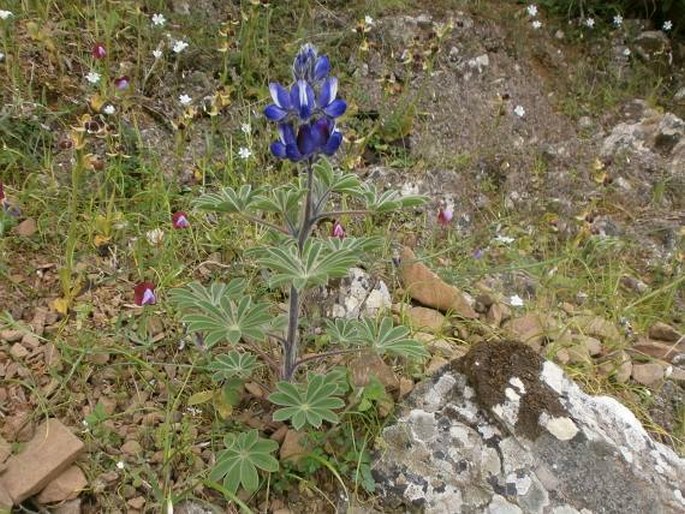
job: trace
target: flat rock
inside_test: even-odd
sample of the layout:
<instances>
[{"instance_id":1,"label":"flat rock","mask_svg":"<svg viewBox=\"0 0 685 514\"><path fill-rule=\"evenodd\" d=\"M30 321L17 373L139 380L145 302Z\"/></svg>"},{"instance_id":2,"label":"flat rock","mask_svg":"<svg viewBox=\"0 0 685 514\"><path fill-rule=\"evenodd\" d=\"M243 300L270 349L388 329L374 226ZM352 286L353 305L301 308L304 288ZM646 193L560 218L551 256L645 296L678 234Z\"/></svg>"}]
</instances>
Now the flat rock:
<instances>
[{"instance_id":1,"label":"flat rock","mask_svg":"<svg viewBox=\"0 0 685 514\"><path fill-rule=\"evenodd\" d=\"M446 317L440 312L434 309L416 306L418 307L412 307L406 311L411 326L416 329L423 330L432 333L438 333L443 330L447 322Z\"/></svg>"},{"instance_id":2,"label":"flat rock","mask_svg":"<svg viewBox=\"0 0 685 514\"><path fill-rule=\"evenodd\" d=\"M511 316L511 311L510 307L502 303L496 302L491 304L487 312L486 317L486 321L495 327L499 327L504 321L508 320Z\"/></svg>"},{"instance_id":3,"label":"flat rock","mask_svg":"<svg viewBox=\"0 0 685 514\"><path fill-rule=\"evenodd\" d=\"M42 504L56 503L75 499L86 487L88 483L86 476L78 466L72 465L56 478L47 485L37 496L37 501Z\"/></svg>"},{"instance_id":4,"label":"flat rock","mask_svg":"<svg viewBox=\"0 0 685 514\"><path fill-rule=\"evenodd\" d=\"M657 322L649 328L648 334L650 338L661 341L672 342L678 342L683 336L672 326L662 322Z\"/></svg>"},{"instance_id":5,"label":"flat rock","mask_svg":"<svg viewBox=\"0 0 685 514\"><path fill-rule=\"evenodd\" d=\"M1 481L0 482L0 512L4 512L5 510L9 513L10 510L13 505L13 501L11 497Z\"/></svg>"},{"instance_id":6,"label":"flat rock","mask_svg":"<svg viewBox=\"0 0 685 514\"><path fill-rule=\"evenodd\" d=\"M21 222L14 228L14 232L18 235L26 237L32 236L37 230L37 224L34 218L28 218Z\"/></svg>"},{"instance_id":7,"label":"flat rock","mask_svg":"<svg viewBox=\"0 0 685 514\"><path fill-rule=\"evenodd\" d=\"M618 328L611 322L601 317L592 315L579 315L571 318L569 324L577 330L583 335L591 336L599 339L604 342L617 341L621 339Z\"/></svg>"},{"instance_id":8,"label":"flat rock","mask_svg":"<svg viewBox=\"0 0 685 514\"><path fill-rule=\"evenodd\" d=\"M641 384L647 386L654 386L661 382L665 376L665 367L659 363L651 362L642 364L634 363L633 362L631 374L632 379Z\"/></svg>"},{"instance_id":9,"label":"flat rock","mask_svg":"<svg viewBox=\"0 0 685 514\"><path fill-rule=\"evenodd\" d=\"M374 353L362 353L349 362L348 367L351 371L351 381L357 387L363 387L369 384L370 380L374 377L389 391L399 389L399 380L390 366L378 355Z\"/></svg>"},{"instance_id":10,"label":"flat rock","mask_svg":"<svg viewBox=\"0 0 685 514\"><path fill-rule=\"evenodd\" d=\"M666 362L672 362L677 358L685 353L685 339L682 343L676 344L641 338L629 348L629 352L633 354L637 354L651 357L662 360Z\"/></svg>"},{"instance_id":11,"label":"flat rock","mask_svg":"<svg viewBox=\"0 0 685 514\"><path fill-rule=\"evenodd\" d=\"M466 299L463 293L457 288L445 282L424 264L418 261L413 251L407 247L403 247L400 256L401 261L399 268L401 281L408 294L415 300L426 306L445 312L452 312L462 317L472 319L477 318L477 314Z\"/></svg>"},{"instance_id":12,"label":"flat rock","mask_svg":"<svg viewBox=\"0 0 685 514\"><path fill-rule=\"evenodd\" d=\"M136 456L140 454L142 450L142 448L139 442L133 439L128 439L121 447L121 452L125 455L132 456Z\"/></svg>"},{"instance_id":13,"label":"flat rock","mask_svg":"<svg viewBox=\"0 0 685 514\"><path fill-rule=\"evenodd\" d=\"M279 457L281 461L285 461L290 460L294 462L299 461L302 457L308 453L307 449L303 446L303 441L306 435L304 432L300 432L289 428L281 445L279 452Z\"/></svg>"},{"instance_id":14,"label":"flat rock","mask_svg":"<svg viewBox=\"0 0 685 514\"><path fill-rule=\"evenodd\" d=\"M6 470L0 477L1 481L16 504L37 493L69 467L84 448L84 444L64 425L58 419L50 418L38 427L34 436L22 451L8 460Z\"/></svg>"},{"instance_id":15,"label":"flat rock","mask_svg":"<svg viewBox=\"0 0 685 514\"><path fill-rule=\"evenodd\" d=\"M503 327L507 332L511 338L531 346L536 350L540 350L545 339L553 339L559 336L561 330L557 321L551 316L544 313L530 312L521 316L512 319L505 323Z\"/></svg>"},{"instance_id":16,"label":"flat rock","mask_svg":"<svg viewBox=\"0 0 685 514\"><path fill-rule=\"evenodd\" d=\"M53 514L81 514L81 498L76 498L76 499L62 503L61 505L55 507L52 511Z\"/></svg>"},{"instance_id":17,"label":"flat rock","mask_svg":"<svg viewBox=\"0 0 685 514\"><path fill-rule=\"evenodd\" d=\"M428 514L475 513L561 513L596 512L631 514L683 512L685 461L667 447L653 440L632 413L614 398L588 396L554 364L543 359L527 345L510 341L476 344L464 358L451 362L429 380L419 384L403 402L396 423L383 429L378 454L372 464L379 500L387 512L422 512Z\"/></svg>"},{"instance_id":18,"label":"flat rock","mask_svg":"<svg viewBox=\"0 0 685 514\"><path fill-rule=\"evenodd\" d=\"M612 358L600 363L598 367L599 372L604 375L613 378L618 383L625 383L630 379L632 371L632 361L629 355L626 352L622 351Z\"/></svg>"}]
</instances>

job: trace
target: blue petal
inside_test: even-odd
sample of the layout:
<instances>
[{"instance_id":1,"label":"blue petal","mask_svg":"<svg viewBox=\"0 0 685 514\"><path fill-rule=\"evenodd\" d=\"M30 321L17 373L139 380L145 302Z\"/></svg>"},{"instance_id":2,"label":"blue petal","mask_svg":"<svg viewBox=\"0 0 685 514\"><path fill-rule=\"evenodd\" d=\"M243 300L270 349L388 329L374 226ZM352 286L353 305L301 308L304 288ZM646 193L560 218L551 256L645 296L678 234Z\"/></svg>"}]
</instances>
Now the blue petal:
<instances>
[{"instance_id":1,"label":"blue petal","mask_svg":"<svg viewBox=\"0 0 685 514\"><path fill-rule=\"evenodd\" d=\"M330 71L330 62L327 56L324 55L318 58L315 65L314 70L314 80L318 82L326 78Z\"/></svg>"},{"instance_id":2,"label":"blue petal","mask_svg":"<svg viewBox=\"0 0 685 514\"><path fill-rule=\"evenodd\" d=\"M331 77L324 81L322 85L321 90L319 97L319 105L323 108L327 107L336 97L338 84L337 78Z\"/></svg>"},{"instance_id":3,"label":"blue petal","mask_svg":"<svg viewBox=\"0 0 685 514\"><path fill-rule=\"evenodd\" d=\"M325 155L330 156L336 152L340 146L342 142L342 133L336 130L331 134L331 135L326 144L321 147L321 150Z\"/></svg>"},{"instance_id":4,"label":"blue petal","mask_svg":"<svg viewBox=\"0 0 685 514\"><path fill-rule=\"evenodd\" d=\"M315 133L313 133L312 128L306 124L300 127L298 131L297 142L297 147L303 156L308 156L315 152L318 149L320 142Z\"/></svg>"},{"instance_id":5,"label":"blue petal","mask_svg":"<svg viewBox=\"0 0 685 514\"><path fill-rule=\"evenodd\" d=\"M269 104L264 110L264 114L267 119L271 121L275 121L277 122L283 120L287 116L288 112L275 104Z\"/></svg>"},{"instance_id":6,"label":"blue petal","mask_svg":"<svg viewBox=\"0 0 685 514\"><path fill-rule=\"evenodd\" d=\"M296 144L287 144L286 147L286 157L291 160L295 162L302 160L304 156L301 153Z\"/></svg>"},{"instance_id":7,"label":"blue petal","mask_svg":"<svg viewBox=\"0 0 685 514\"><path fill-rule=\"evenodd\" d=\"M306 80L298 80L291 90L291 100L294 108L298 111L299 117L303 120L307 120L311 115L315 107L315 97L313 89Z\"/></svg>"},{"instance_id":8,"label":"blue petal","mask_svg":"<svg viewBox=\"0 0 685 514\"><path fill-rule=\"evenodd\" d=\"M279 158L285 158L286 156L286 145L280 141L275 141L271 143L270 148L273 155Z\"/></svg>"},{"instance_id":9,"label":"blue petal","mask_svg":"<svg viewBox=\"0 0 685 514\"><path fill-rule=\"evenodd\" d=\"M312 141L316 148L323 146L328 140L333 129L333 122L326 118L319 118L312 126L311 133Z\"/></svg>"},{"instance_id":10,"label":"blue petal","mask_svg":"<svg viewBox=\"0 0 685 514\"><path fill-rule=\"evenodd\" d=\"M274 102L277 106L287 110L291 108L292 104L288 90L282 86L278 83L269 83L269 89Z\"/></svg>"},{"instance_id":11,"label":"blue petal","mask_svg":"<svg viewBox=\"0 0 685 514\"><path fill-rule=\"evenodd\" d=\"M346 111L347 105L345 101L341 99L336 99L329 105L323 109L326 115L332 118L336 118L342 115Z\"/></svg>"},{"instance_id":12,"label":"blue petal","mask_svg":"<svg viewBox=\"0 0 685 514\"><path fill-rule=\"evenodd\" d=\"M279 129L280 139L285 145L296 144L296 139L294 129L291 123L284 123L279 125Z\"/></svg>"}]
</instances>

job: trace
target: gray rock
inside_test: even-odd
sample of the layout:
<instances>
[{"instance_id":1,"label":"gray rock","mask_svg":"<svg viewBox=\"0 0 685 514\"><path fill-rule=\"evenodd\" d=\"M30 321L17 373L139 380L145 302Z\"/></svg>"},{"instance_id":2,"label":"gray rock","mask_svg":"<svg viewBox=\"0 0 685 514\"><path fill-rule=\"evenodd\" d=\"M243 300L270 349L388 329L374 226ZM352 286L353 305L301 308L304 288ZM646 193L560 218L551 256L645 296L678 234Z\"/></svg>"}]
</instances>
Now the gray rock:
<instances>
[{"instance_id":1,"label":"gray rock","mask_svg":"<svg viewBox=\"0 0 685 514\"><path fill-rule=\"evenodd\" d=\"M373 465L380 496L387 509L398 508L406 512L445 513L575 513L580 512L627 513L676 513L685 510L685 462L670 449L652 440L632 413L614 398L588 396L554 364L542 359L526 345L510 342L477 344L464 358L454 361L440 371L434 378L419 385L405 401L396 423L383 431L381 450Z\"/></svg>"}]
</instances>

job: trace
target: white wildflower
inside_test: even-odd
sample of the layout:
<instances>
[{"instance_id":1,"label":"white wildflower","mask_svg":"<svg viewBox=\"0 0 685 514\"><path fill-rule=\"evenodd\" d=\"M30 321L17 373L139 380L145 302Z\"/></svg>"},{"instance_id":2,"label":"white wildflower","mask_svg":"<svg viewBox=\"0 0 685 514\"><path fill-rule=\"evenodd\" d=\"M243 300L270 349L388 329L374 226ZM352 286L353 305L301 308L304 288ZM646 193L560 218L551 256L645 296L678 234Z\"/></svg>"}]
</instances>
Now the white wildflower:
<instances>
[{"instance_id":1,"label":"white wildflower","mask_svg":"<svg viewBox=\"0 0 685 514\"><path fill-rule=\"evenodd\" d=\"M10 17L14 15L13 14L11 11L5 10L0 10L0 19L5 20L6 20Z\"/></svg>"},{"instance_id":2,"label":"white wildflower","mask_svg":"<svg viewBox=\"0 0 685 514\"><path fill-rule=\"evenodd\" d=\"M116 467L121 470L123 470L125 467L125 463L123 461L119 461L116 463Z\"/></svg>"},{"instance_id":3,"label":"white wildflower","mask_svg":"<svg viewBox=\"0 0 685 514\"><path fill-rule=\"evenodd\" d=\"M512 237L500 235L497 235L494 239L494 241L498 243L507 245L512 243L516 240Z\"/></svg>"},{"instance_id":4,"label":"white wildflower","mask_svg":"<svg viewBox=\"0 0 685 514\"><path fill-rule=\"evenodd\" d=\"M152 51L152 55L153 55L155 59L159 59L162 57L163 53L161 50L157 49L156 49Z\"/></svg>"},{"instance_id":5,"label":"white wildflower","mask_svg":"<svg viewBox=\"0 0 685 514\"><path fill-rule=\"evenodd\" d=\"M531 24L533 29L537 30L541 28L542 26L542 22L538 20L534 20Z\"/></svg>"},{"instance_id":6,"label":"white wildflower","mask_svg":"<svg viewBox=\"0 0 685 514\"><path fill-rule=\"evenodd\" d=\"M108 115L113 115L116 111L115 107L111 104L107 104L103 109L103 112Z\"/></svg>"},{"instance_id":7,"label":"white wildflower","mask_svg":"<svg viewBox=\"0 0 685 514\"><path fill-rule=\"evenodd\" d=\"M526 11L529 17L536 17L538 13L538 9L536 5L535 4L531 4L527 6Z\"/></svg>"},{"instance_id":8,"label":"white wildflower","mask_svg":"<svg viewBox=\"0 0 685 514\"><path fill-rule=\"evenodd\" d=\"M521 118L525 115L525 110L522 105L517 105L514 109L514 114Z\"/></svg>"},{"instance_id":9,"label":"white wildflower","mask_svg":"<svg viewBox=\"0 0 685 514\"><path fill-rule=\"evenodd\" d=\"M185 50L188 46L188 43L182 40L177 40L179 41L175 41L173 46L172 49L174 53L179 54Z\"/></svg>"},{"instance_id":10,"label":"white wildflower","mask_svg":"<svg viewBox=\"0 0 685 514\"><path fill-rule=\"evenodd\" d=\"M166 24L166 19L163 14L159 13L156 13L152 15L152 24L155 26L162 27Z\"/></svg>"},{"instance_id":11,"label":"white wildflower","mask_svg":"<svg viewBox=\"0 0 685 514\"><path fill-rule=\"evenodd\" d=\"M0 62L2 62L4 60L5 56L6 55L2 52L0 52Z\"/></svg>"},{"instance_id":12,"label":"white wildflower","mask_svg":"<svg viewBox=\"0 0 685 514\"><path fill-rule=\"evenodd\" d=\"M252 152L249 148L243 147L241 147L238 152L238 155L244 160L246 160L250 158L252 154Z\"/></svg>"},{"instance_id":13,"label":"white wildflower","mask_svg":"<svg viewBox=\"0 0 685 514\"><path fill-rule=\"evenodd\" d=\"M188 105L192 102L192 98L188 95L184 93L185 94L182 94L178 97L179 101L183 106L187 106Z\"/></svg>"},{"instance_id":14,"label":"white wildflower","mask_svg":"<svg viewBox=\"0 0 685 514\"><path fill-rule=\"evenodd\" d=\"M245 123L241 124L241 130L244 134L249 135L251 132L251 125L248 123Z\"/></svg>"},{"instance_id":15,"label":"white wildflower","mask_svg":"<svg viewBox=\"0 0 685 514\"><path fill-rule=\"evenodd\" d=\"M623 54L625 57L629 57L631 55L631 51L629 47L628 49L627 47L623 50Z\"/></svg>"},{"instance_id":16,"label":"white wildflower","mask_svg":"<svg viewBox=\"0 0 685 514\"><path fill-rule=\"evenodd\" d=\"M589 28L593 28L595 24L595 22L594 18L593 18L589 17L591 18L586 18L584 21L585 26Z\"/></svg>"},{"instance_id":17,"label":"white wildflower","mask_svg":"<svg viewBox=\"0 0 685 514\"><path fill-rule=\"evenodd\" d=\"M668 20L666 21L665 21L662 27L662 30L667 32L668 31L672 30L673 26L672 21Z\"/></svg>"},{"instance_id":18,"label":"white wildflower","mask_svg":"<svg viewBox=\"0 0 685 514\"><path fill-rule=\"evenodd\" d=\"M149 244L155 246L159 246L162 242L164 238L164 232L161 228L157 228L146 232L146 238Z\"/></svg>"},{"instance_id":19,"label":"white wildflower","mask_svg":"<svg viewBox=\"0 0 685 514\"><path fill-rule=\"evenodd\" d=\"M364 19L364 22L366 26L371 27L375 25L375 21L371 16L367 15L366 15Z\"/></svg>"},{"instance_id":20,"label":"white wildflower","mask_svg":"<svg viewBox=\"0 0 685 514\"><path fill-rule=\"evenodd\" d=\"M613 17L613 24L615 27L619 27L622 26L623 22L623 18L622 15L618 14Z\"/></svg>"},{"instance_id":21,"label":"white wildflower","mask_svg":"<svg viewBox=\"0 0 685 514\"><path fill-rule=\"evenodd\" d=\"M98 73L93 71L90 71L85 77L88 82L92 84L96 84L100 81L101 77L102 76Z\"/></svg>"},{"instance_id":22,"label":"white wildflower","mask_svg":"<svg viewBox=\"0 0 685 514\"><path fill-rule=\"evenodd\" d=\"M510 305L514 307L520 307L524 305L523 299L517 294L510 296L509 301Z\"/></svg>"}]
</instances>

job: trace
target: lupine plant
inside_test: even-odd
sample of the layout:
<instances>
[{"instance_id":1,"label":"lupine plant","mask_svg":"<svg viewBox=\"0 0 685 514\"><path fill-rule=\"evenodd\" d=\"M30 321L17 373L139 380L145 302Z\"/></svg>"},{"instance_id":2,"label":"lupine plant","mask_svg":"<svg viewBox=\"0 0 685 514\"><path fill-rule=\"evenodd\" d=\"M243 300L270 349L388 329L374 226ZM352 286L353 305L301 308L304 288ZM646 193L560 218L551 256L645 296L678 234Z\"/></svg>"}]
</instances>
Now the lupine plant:
<instances>
[{"instance_id":1,"label":"lupine plant","mask_svg":"<svg viewBox=\"0 0 685 514\"><path fill-rule=\"evenodd\" d=\"M421 343L410 338L407 327L393 325L392 318L326 321L326 340L336 346L320 354L303 356L301 349L306 340L301 328L303 292L309 288L325 286L331 278L343 278L362 255L380 246L381 239L372 237L350 237L339 220L345 216L383 214L403 207L418 206L426 201L421 196L402 196L394 191L378 191L374 185L361 182L355 174L342 172L333 167L328 159L340 149L343 137L337 122L348 106L338 95L338 79L330 75L330 60L306 43L295 57L292 68L293 82L289 88L277 83L270 84L269 88L273 102L264 109L265 118L276 124L279 136L269 147L276 158L296 162L302 171L292 183L274 188L243 186L238 189L228 188L206 194L194 204L197 209L237 215L267 228L271 244L246 250L246 255L267 271L269 288L287 293L288 303L286 315L278 315L277 305L248 294L246 280L237 277L226 284L216 282L206 286L196 282L170 292L170 299L179 309L189 331L202 334L207 348L226 342L232 350L215 357L210 366L215 378L234 387L239 386L258 369L260 360L270 366L281 379L268 399L278 407L272 417L277 421L289 421L294 428L319 427L325 422L334 424L340 420L336 411L346 406L343 399L345 374L335 370L323 375L309 371L302 377L298 370L331 356L368 350L384 355L418 359L427 356ZM278 465L270 454L276 447L272 442L258 438L255 432L225 439L227 449L219 455L217 465L209 478L223 479L224 487L233 494L240 485L249 490L257 488L257 470L274 471ZM274 358L269 346L274 343L280 344L280 361ZM356 209L336 209L338 204L355 205ZM330 225L330 230L316 231L317 227ZM328 235L314 238L314 232Z\"/></svg>"}]
</instances>

